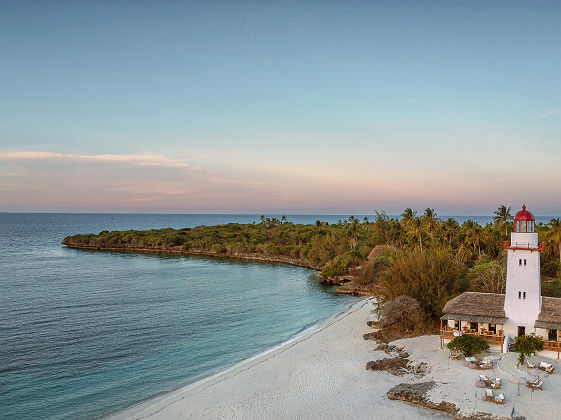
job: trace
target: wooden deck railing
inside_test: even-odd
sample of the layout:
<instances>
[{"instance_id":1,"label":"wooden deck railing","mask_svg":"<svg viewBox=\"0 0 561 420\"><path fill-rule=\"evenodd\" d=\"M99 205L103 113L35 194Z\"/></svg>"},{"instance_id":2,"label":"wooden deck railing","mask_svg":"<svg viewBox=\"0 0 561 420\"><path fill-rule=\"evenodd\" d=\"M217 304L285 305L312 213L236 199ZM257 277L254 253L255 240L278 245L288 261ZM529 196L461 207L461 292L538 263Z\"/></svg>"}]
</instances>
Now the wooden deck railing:
<instances>
[{"instance_id":1,"label":"wooden deck railing","mask_svg":"<svg viewBox=\"0 0 561 420\"><path fill-rule=\"evenodd\" d=\"M504 336L501 334L486 333L484 334L479 332L469 331L462 331L462 335L473 335L478 336L486 340L489 344L500 345L502 352L504 341ZM440 330L441 348L443 347L443 340L451 340L455 338L454 331L455 330L444 329Z\"/></svg>"}]
</instances>

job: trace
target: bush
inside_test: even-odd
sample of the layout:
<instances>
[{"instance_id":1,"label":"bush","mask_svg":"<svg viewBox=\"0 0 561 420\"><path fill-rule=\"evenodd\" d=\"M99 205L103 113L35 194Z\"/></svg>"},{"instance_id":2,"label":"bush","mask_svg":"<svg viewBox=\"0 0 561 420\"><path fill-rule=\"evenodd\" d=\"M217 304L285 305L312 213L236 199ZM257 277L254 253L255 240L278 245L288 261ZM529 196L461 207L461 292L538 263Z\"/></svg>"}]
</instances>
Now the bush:
<instances>
[{"instance_id":1,"label":"bush","mask_svg":"<svg viewBox=\"0 0 561 420\"><path fill-rule=\"evenodd\" d=\"M470 269L467 276L470 282L470 290L479 292L492 293L505 293L506 279L506 264L501 263L494 261L479 264Z\"/></svg>"},{"instance_id":2,"label":"bush","mask_svg":"<svg viewBox=\"0 0 561 420\"><path fill-rule=\"evenodd\" d=\"M413 330L420 319L421 315L421 309L417 300L408 296L400 296L395 299L389 301L383 305L381 312L381 327L400 327L407 330Z\"/></svg>"},{"instance_id":3,"label":"bush","mask_svg":"<svg viewBox=\"0 0 561 420\"><path fill-rule=\"evenodd\" d=\"M452 351L457 351L461 352L464 356L469 357L482 352L488 351L490 347L488 343L482 338L474 335L463 335L453 339L449 344L448 342L447 348Z\"/></svg>"},{"instance_id":4,"label":"bush","mask_svg":"<svg viewBox=\"0 0 561 420\"><path fill-rule=\"evenodd\" d=\"M530 356L534 354L538 351L542 351L544 347L543 342L539 339L533 334L529 335L516 336L513 351L520 353L519 358L519 363L522 364L524 363L525 357Z\"/></svg>"},{"instance_id":5,"label":"bush","mask_svg":"<svg viewBox=\"0 0 561 420\"><path fill-rule=\"evenodd\" d=\"M380 283L378 293L381 301L386 302L402 295L406 295L415 298L428 318L435 320L441 316L441 310L448 299L459 292L459 283L461 272L449 255L444 253L430 252L421 253L417 252L406 252L398 254Z\"/></svg>"}]
</instances>

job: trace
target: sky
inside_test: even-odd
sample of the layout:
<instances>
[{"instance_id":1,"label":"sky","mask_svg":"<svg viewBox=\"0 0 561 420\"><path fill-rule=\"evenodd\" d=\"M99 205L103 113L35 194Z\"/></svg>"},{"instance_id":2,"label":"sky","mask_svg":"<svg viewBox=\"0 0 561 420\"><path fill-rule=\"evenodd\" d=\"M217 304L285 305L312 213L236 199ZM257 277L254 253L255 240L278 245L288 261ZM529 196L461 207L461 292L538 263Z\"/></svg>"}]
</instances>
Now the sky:
<instances>
[{"instance_id":1,"label":"sky","mask_svg":"<svg viewBox=\"0 0 561 420\"><path fill-rule=\"evenodd\" d=\"M561 215L561 31L561 6L560 2L477 1L463 2L437 1L301 2L284 1L224 2L161 2L0 1L0 211L40 211L183 213L371 214L378 209L394 215L406 208L434 208L438 214L488 215L502 203L517 209L524 203L537 215Z\"/></svg>"}]
</instances>

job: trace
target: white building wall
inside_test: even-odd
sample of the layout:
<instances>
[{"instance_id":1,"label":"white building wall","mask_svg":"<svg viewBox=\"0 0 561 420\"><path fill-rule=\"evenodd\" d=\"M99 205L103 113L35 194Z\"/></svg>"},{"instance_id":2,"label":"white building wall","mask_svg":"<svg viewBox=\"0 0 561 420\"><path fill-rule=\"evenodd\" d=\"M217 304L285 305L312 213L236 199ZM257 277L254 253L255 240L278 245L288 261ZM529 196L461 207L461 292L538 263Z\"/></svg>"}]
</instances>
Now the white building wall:
<instances>
[{"instance_id":1,"label":"white building wall","mask_svg":"<svg viewBox=\"0 0 561 420\"><path fill-rule=\"evenodd\" d=\"M533 333L535 322L541 310L540 254L538 250L522 249L509 249L507 253L507 271L505 305L505 315L508 319L505 324L504 333L514 337L518 336L518 326L524 326L526 334ZM538 233L516 233L512 232L511 237L511 246L523 245L538 248Z\"/></svg>"}]
</instances>

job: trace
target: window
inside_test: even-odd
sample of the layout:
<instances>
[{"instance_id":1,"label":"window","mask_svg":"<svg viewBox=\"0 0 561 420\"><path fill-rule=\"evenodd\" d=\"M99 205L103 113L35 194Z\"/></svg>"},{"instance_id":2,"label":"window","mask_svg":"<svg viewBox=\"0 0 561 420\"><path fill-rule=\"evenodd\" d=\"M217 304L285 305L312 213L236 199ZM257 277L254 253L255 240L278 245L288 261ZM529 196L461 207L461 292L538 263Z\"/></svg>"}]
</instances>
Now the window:
<instances>
[{"instance_id":1,"label":"window","mask_svg":"<svg viewBox=\"0 0 561 420\"><path fill-rule=\"evenodd\" d=\"M519 291L518 296L519 299L521 299L521 291Z\"/></svg>"},{"instance_id":2,"label":"window","mask_svg":"<svg viewBox=\"0 0 561 420\"><path fill-rule=\"evenodd\" d=\"M528 265L527 264L527 262L525 258L524 260L524 266Z\"/></svg>"},{"instance_id":3,"label":"window","mask_svg":"<svg viewBox=\"0 0 561 420\"><path fill-rule=\"evenodd\" d=\"M534 231L534 222L530 222L532 221L528 222L527 227L527 231L531 233L532 232Z\"/></svg>"},{"instance_id":4,"label":"window","mask_svg":"<svg viewBox=\"0 0 561 420\"><path fill-rule=\"evenodd\" d=\"M496 334L496 324L489 324L489 332L493 334Z\"/></svg>"},{"instance_id":5,"label":"window","mask_svg":"<svg viewBox=\"0 0 561 420\"><path fill-rule=\"evenodd\" d=\"M526 232L526 221L522 221L521 224L521 232Z\"/></svg>"},{"instance_id":6,"label":"window","mask_svg":"<svg viewBox=\"0 0 561 420\"><path fill-rule=\"evenodd\" d=\"M548 330L548 340L553 341L557 341L557 330L550 330L552 329Z\"/></svg>"},{"instance_id":7,"label":"window","mask_svg":"<svg viewBox=\"0 0 561 420\"><path fill-rule=\"evenodd\" d=\"M525 335L525 326L518 326L518 336L522 336Z\"/></svg>"},{"instance_id":8,"label":"window","mask_svg":"<svg viewBox=\"0 0 561 420\"><path fill-rule=\"evenodd\" d=\"M523 292L523 299L526 299L526 292Z\"/></svg>"},{"instance_id":9,"label":"window","mask_svg":"<svg viewBox=\"0 0 561 420\"><path fill-rule=\"evenodd\" d=\"M523 265L522 264L522 259L519 259L519 266Z\"/></svg>"},{"instance_id":10,"label":"window","mask_svg":"<svg viewBox=\"0 0 561 420\"><path fill-rule=\"evenodd\" d=\"M516 221L516 225L515 230L516 232L520 232L520 221Z\"/></svg>"}]
</instances>

